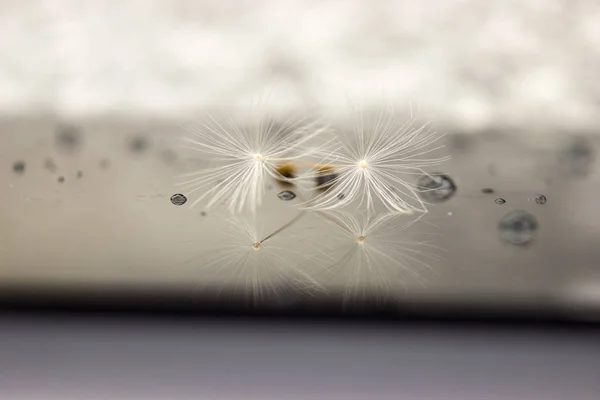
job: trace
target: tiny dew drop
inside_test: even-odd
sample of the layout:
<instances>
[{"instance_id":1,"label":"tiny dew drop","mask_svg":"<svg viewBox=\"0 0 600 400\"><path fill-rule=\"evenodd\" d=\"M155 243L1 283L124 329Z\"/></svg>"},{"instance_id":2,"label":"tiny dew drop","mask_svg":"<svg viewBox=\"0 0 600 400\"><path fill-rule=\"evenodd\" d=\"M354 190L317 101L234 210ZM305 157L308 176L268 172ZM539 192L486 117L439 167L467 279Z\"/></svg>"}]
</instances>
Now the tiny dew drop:
<instances>
[{"instance_id":1,"label":"tiny dew drop","mask_svg":"<svg viewBox=\"0 0 600 400\"><path fill-rule=\"evenodd\" d=\"M18 174L22 174L25 172L26 166L25 162L23 161L15 161L13 165L13 171Z\"/></svg>"},{"instance_id":2,"label":"tiny dew drop","mask_svg":"<svg viewBox=\"0 0 600 400\"><path fill-rule=\"evenodd\" d=\"M538 204L542 205L546 203L547 201L547 197L545 195L541 194L535 197L535 202Z\"/></svg>"},{"instance_id":3,"label":"tiny dew drop","mask_svg":"<svg viewBox=\"0 0 600 400\"><path fill-rule=\"evenodd\" d=\"M508 243L519 246L524 246L530 243L534 238L539 225L534 215L524 211L516 210L517 211L512 211L502 217L499 223L498 227L501 239Z\"/></svg>"},{"instance_id":4,"label":"tiny dew drop","mask_svg":"<svg viewBox=\"0 0 600 400\"><path fill-rule=\"evenodd\" d=\"M63 176L59 176L57 180L58 180L59 183L64 183L65 179Z\"/></svg>"},{"instance_id":5,"label":"tiny dew drop","mask_svg":"<svg viewBox=\"0 0 600 400\"><path fill-rule=\"evenodd\" d=\"M171 196L170 200L172 203L173 204L177 206L180 206L186 203L187 202L187 198L182 194L175 194Z\"/></svg>"},{"instance_id":6,"label":"tiny dew drop","mask_svg":"<svg viewBox=\"0 0 600 400\"><path fill-rule=\"evenodd\" d=\"M421 192L421 197L426 201L437 203L445 201L451 198L455 193L457 189L456 185L452 179L448 175L439 173L434 173L429 175L425 175L420 178L417 183Z\"/></svg>"},{"instance_id":7,"label":"tiny dew drop","mask_svg":"<svg viewBox=\"0 0 600 400\"><path fill-rule=\"evenodd\" d=\"M53 173L56 172L57 168L57 167L53 159L51 158L47 158L44 163L44 168Z\"/></svg>"},{"instance_id":8,"label":"tiny dew drop","mask_svg":"<svg viewBox=\"0 0 600 400\"><path fill-rule=\"evenodd\" d=\"M493 201L497 204L501 205L506 203L506 200L503 198L497 198Z\"/></svg>"},{"instance_id":9,"label":"tiny dew drop","mask_svg":"<svg viewBox=\"0 0 600 400\"><path fill-rule=\"evenodd\" d=\"M296 196L297 195L293 192L288 190L284 190L286 191L283 191L278 194L278 198L284 201L288 201L293 200Z\"/></svg>"}]
</instances>

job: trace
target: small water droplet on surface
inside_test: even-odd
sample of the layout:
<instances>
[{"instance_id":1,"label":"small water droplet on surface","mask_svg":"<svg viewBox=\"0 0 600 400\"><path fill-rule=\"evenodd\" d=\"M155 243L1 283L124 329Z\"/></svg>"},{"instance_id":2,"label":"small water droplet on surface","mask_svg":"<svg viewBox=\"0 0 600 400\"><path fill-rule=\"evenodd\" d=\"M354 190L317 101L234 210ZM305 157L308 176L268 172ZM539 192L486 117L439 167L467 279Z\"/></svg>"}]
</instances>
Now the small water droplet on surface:
<instances>
[{"instance_id":1,"label":"small water droplet on surface","mask_svg":"<svg viewBox=\"0 0 600 400\"><path fill-rule=\"evenodd\" d=\"M547 201L547 197L545 195L541 194L535 197L535 202L538 204L542 205L546 203Z\"/></svg>"},{"instance_id":2,"label":"small water droplet on surface","mask_svg":"<svg viewBox=\"0 0 600 400\"><path fill-rule=\"evenodd\" d=\"M485 194L493 194L495 192L493 188L484 188L480 190L482 191L481 192Z\"/></svg>"},{"instance_id":3,"label":"small water droplet on surface","mask_svg":"<svg viewBox=\"0 0 600 400\"><path fill-rule=\"evenodd\" d=\"M44 168L53 173L56 172L57 168L57 167L53 159L51 158L47 158L44 163Z\"/></svg>"},{"instance_id":4,"label":"small water droplet on surface","mask_svg":"<svg viewBox=\"0 0 600 400\"><path fill-rule=\"evenodd\" d=\"M56 143L58 148L69 153L76 152L82 146L83 140L83 136L80 129L78 127L71 125L62 125L57 128L56 133Z\"/></svg>"},{"instance_id":5,"label":"small water droplet on surface","mask_svg":"<svg viewBox=\"0 0 600 400\"><path fill-rule=\"evenodd\" d=\"M15 161L13 165L13 171L18 174L23 174L25 171L26 167L26 163L23 161Z\"/></svg>"},{"instance_id":6,"label":"small water droplet on surface","mask_svg":"<svg viewBox=\"0 0 600 400\"><path fill-rule=\"evenodd\" d=\"M284 201L288 201L292 200L296 198L296 193L293 192L289 190L285 190L282 192L278 192L280 193L276 196L278 197L282 200Z\"/></svg>"},{"instance_id":7,"label":"small water droplet on surface","mask_svg":"<svg viewBox=\"0 0 600 400\"><path fill-rule=\"evenodd\" d=\"M456 192L457 188L453 180L448 175L439 173L436 173L428 175L422 176L417 183L421 191L421 197L428 202L437 203L445 201L451 198Z\"/></svg>"},{"instance_id":8,"label":"small water droplet on surface","mask_svg":"<svg viewBox=\"0 0 600 400\"><path fill-rule=\"evenodd\" d=\"M66 180L65 179L63 176L59 176L61 177L58 177L57 181L60 183L62 183Z\"/></svg>"},{"instance_id":9,"label":"small water droplet on surface","mask_svg":"<svg viewBox=\"0 0 600 400\"><path fill-rule=\"evenodd\" d=\"M77 178L81 178L83 177L83 173L80 169L78 172L77 170Z\"/></svg>"},{"instance_id":10,"label":"small water droplet on surface","mask_svg":"<svg viewBox=\"0 0 600 400\"><path fill-rule=\"evenodd\" d=\"M204 211L203 211L199 214L204 217L205 216L208 214Z\"/></svg>"},{"instance_id":11,"label":"small water droplet on surface","mask_svg":"<svg viewBox=\"0 0 600 400\"><path fill-rule=\"evenodd\" d=\"M142 135L138 135L130 139L128 144L128 148L130 152L135 153L142 153L146 151L150 146L150 143L148 138Z\"/></svg>"},{"instance_id":12,"label":"small water droplet on surface","mask_svg":"<svg viewBox=\"0 0 600 400\"><path fill-rule=\"evenodd\" d=\"M560 159L567 169L570 174L577 176L584 176L588 175L594 162L595 156L593 148L587 139L583 137L577 137L572 140L561 152L559 156Z\"/></svg>"},{"instance_id":13,"label":"small water droplet on surface","mask_svg":"<svg viewBox=\"0 0 600 400\"><path fill-rule=\"evenodd\" d=\"M513 245L522 246L529 244L534 238L539 225L535 216L530 213L523 211L517 210L510 212L501 218L498 227L500 234L502 240Z\"/></svg>"},{"instance_id":14,"label":"small water droplet on surface","mask_svg":"<svg viewBox=\"0 0 600 400\"><path fill-rule=\"evenodd\" d=\"M296 196L297 195L293 192L288 190L284 191L283 191L278 194L278 198L284 201L288 201L293 200Z\"/></svg>"},{"instance_id":15,"label":"small water droplet on surface","mask_svg":"<svg viewBox=\"0 0 600 400\"><path fill-rule=\"evenodd\" d=\"M170 200L172 203L173 204L177 206L180 206L186 203L187 202L187 198L182 194L175 194L171 196Z\"/></svg>"},{"instance_id":16,"label":"small water droplet on surface","mask_svg":"<svg viewBox=\"0 0 600 400\"><path fill-rule=\"evenodd\" d=\"M497 198L493 201L497 204L501 205L506 203L506 200L503 198Z\"/></svg>"}]
</instances>

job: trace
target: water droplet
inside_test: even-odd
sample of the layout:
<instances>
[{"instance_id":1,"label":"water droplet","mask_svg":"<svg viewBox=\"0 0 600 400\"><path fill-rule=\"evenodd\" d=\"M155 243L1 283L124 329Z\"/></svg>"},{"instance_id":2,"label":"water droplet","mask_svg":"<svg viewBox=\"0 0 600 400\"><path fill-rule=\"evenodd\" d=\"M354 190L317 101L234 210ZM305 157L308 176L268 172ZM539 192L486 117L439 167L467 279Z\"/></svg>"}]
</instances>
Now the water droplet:
<instances>
[{"instance_id":1,"label":"water droplet","mask_svg":"<svg viewBox=\"0 0 600 400\"><path fill-rule=\"evenodd\" d=\"M535 237L535 233L538 228L538 222L534 215L524 211L517 210L510 212L501 218L498 227L500 233L501 239L508 243L519 246L524 246L531 242Z\"/></svg>"},{"instance_id":2,"label":"water droplet","mask_svg":"<svg viewBox=\"0 0 600 400\"><path fill-rule=\"evenodd\" d=\"M278 194L279 199L283 200L284 201L288 201L293 200L296 196L296 194L291 191L287 190L285 191L283 191Z\"/></svg>"},{"instance_id":3,"label":"water droplet","mask_svg":"<svg viewBox=\"0 0 600 400\"><path fill-rule=\"evenodd\" d=\"M150 146L150 142L148 138L142 135L138 135L134 137L133 137L129 140L128 147L129 151L133 153L142 153L146 151Z\"/></svg>"},{"instance_id":4,"label":"water droplet","mask_svg":"<svg viewBox=\"0 0 600 400\"><path fill-rule=\"evenodd\" d=\"M77 170L77 175L76 175L78 179L82 178L83 177L83 173L80 169L78 172Z\"/></svg>"},{"instance_id":5,"label":"water droplet","mask_svg":"<svg viewBox=\"0 0 600 400\"><path fill-rule=\"evenodd\" d=\"M541 194L539 196L538 194L535 198L536 203L542 205L546 203L547 201L547 197L545 195Z\"/></svg>"},{"instance_id":6,"label":"water droplet","mask_svg":"<svg viewBox=\"0 0 600 400\"><path fill-rule=\"evenodd\" d=\"M501 205L506 203L506 200L503 198L497 198L493 201L497 204Z\"/></svg>"},{"instance_id":7,"label":"water droplet","mask_svg":"<svg viewBox=\"0 0 600 400\"><path fill-rule=\"evenodd\" d=\"M207 215L206 211L203 211L199 214L204 217Z\"/></svg>"},{"instance_id":8,"label":"water droplet","mask_svg":"<svg viewBox=\"0 0 600 400\"><path fill-rule=\"evenodd\" d=\"M51 158L47 158L44 163L44 168L53 173L56 172L57 168L57 167L53 159Z\"/></svg>"},{"instance_id":9,"label":"water droplet","mask_svg":"<svg viewBox=\"0 0 600 400\"><path fill-rule=\"evenodd\" d=\"M13 163L13 171L18 174L23 174L25 171L26 167L26 163L23 161L17 161Z\"/></svg>"},{"instance_id":10,"label":"water droplet","mask_svg":"<svg viewBox=\"0 0 600 400\"><path fill-rule=\"evenodd\" d=\"M439 173L422 176L418 181L417 184L422 191L421 196L426 201L434 203L437 203L445 201L452 197L456 193L457 188L453 180L448 175Z\"/></svg>"},{"instance_id":11,"label":"water droplet","mask_svg":"<svg viewBox=\"0 0 600 400\"><path fill-rule=\"evenodd\" d=\"M59 176L61 177L58 177L57 181L60 183L62 183L66 180L65 179L63 176Z\"/></svg>"},{"instance_id":12,"label":"water droplet","mask_svg":"<svg viewBox=\"0 0 600 400\"><path fill-rule=\"evenodd\" d=\"M186 203L187 202L187 198L182 194L175 194L171 196L170 200L172 203L173 204L177 206L180 206Z\"/></svg>"},{"instance_id":13,"label":"water droplet","mask_svg":"<svg viewBox=\"0 0 600 400\"><path fill-rule=\"evenodd\" d=\"M83 141L82 134L79 128L72 125L62 125L57 128L56 133L56 143L59 149L71 153L76 152L82 145Z\"/></svg>"},{"instance_id":14,"label":"water droplet","mask_svg":"<svg viewBox=\"0 0 600 400\"><path fill-rule=\"evenodd\" d=\"M560 153L559 157L571 175L584 176L588 174L595 157L593 149L590 143L585 138L579 137L572 140Z\"/></svg>"},{"instance_id":15,"label":"water droplet","mask_svg":"<svg viewBox=\"0 0 600 400\"><path fill-rule=\"evenodd\" d=\"M481 192L485 194L493 194L495 192L493 188L484 188L480 190L482 191Z\"/></svg>"}]
</instances>

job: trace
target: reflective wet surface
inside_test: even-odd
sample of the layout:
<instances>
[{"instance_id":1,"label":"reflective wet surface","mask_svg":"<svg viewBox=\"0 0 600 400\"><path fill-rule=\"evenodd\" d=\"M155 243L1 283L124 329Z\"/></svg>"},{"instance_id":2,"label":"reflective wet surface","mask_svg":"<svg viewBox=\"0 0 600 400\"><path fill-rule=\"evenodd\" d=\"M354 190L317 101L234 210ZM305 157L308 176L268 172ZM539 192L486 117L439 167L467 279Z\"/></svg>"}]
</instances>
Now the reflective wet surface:
<instances>
[{"instance_id":1,"label":"reflective wet surface","mask_svg":"<svg viewBox=\"0 0 600 400\"><path fill-rule=\"evenodd\" d=\"M4 167L0 171L0 285L56 284L112 286L121 284L152 285L195 291L199 282L214 279L201 268L206 252L211 250L224 221L222 209L208 210L203 203L193 208L177 195L176 177L208 165L205 161L179 147L179 121L166 121L103 119L66 123L78 129L57 131L65 123L49 118L0 120L3 134L0 138ZM462 137L468 144L463 151L451 153L453 159L437 169L450 177L457 190L444 201L433 205L420 223L397 234L397 241L415 241L425 234L439 260L415 268L424 281L390 278L389 285L397 285L398 299L469 300L514 303L544 302L568 305L600 304L593 288L600 288L600 250L597 244L600 220L597 204L599 173L593 157L599 143L593 138L559 132L543 143L524 139L516 132L491 135L484 133ZM308 212L284 232L297 239L289 253L311 251L336 245L330 226ZM274 231L299 214L298 204L280 190L265 190L265 198L257 213L267 232ZM319 273L329 265L325 256L316 250L314 262L302 267L322 282L330 297L343 289L348 277ZM313 181L290 192L304 200L315 190ZM529 217L513 219L517 211ZM214 287L220 287L227 282L214 281ZM497 205L499 197L506 203Z\"/></svg>"}]
</instances>

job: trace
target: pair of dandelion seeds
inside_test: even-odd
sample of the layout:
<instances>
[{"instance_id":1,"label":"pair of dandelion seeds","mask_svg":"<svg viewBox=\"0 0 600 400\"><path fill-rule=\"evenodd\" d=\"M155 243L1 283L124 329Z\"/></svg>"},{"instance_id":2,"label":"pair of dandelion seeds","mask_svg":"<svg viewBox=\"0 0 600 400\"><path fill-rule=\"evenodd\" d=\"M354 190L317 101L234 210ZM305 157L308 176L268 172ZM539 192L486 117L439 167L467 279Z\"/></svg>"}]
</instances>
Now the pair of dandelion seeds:
<instances>
[{"instance_id":1,"label":"pair of dandelion seeds","mask_svg":"<svg viewBox=\"0 0 600 400\"><path fill-rule=\"evenodd\" d=\"M348 125L338 127L304 119L291 117L281 123L267 117L241 124L230 117L221 118L210 116L186 125L185 146L207 163L207 167L180 177L178 185L183 187L192 207L200 203L206 208L217 209L220 220L213 235L215 241L210 250L196 259L200 281L217 274L217 284L242 293L250 300L256 302L292 290L310 294L337 287L343 290L344 298L349 300L361 294L372 294L385 298L411 280L421 281L421 271L428 268L427 258L435 257L433 244L426 241L407 240L404 233L428 211L421 195L427 188L419 187L417 178L428 175L427 169L444 161L446 157L431 157L442 148L441 136L427 125L417 125L413 116L400 122L391 108L385 108L372 118L359 111L351 111ZM279 199L268 189L278 187Z\"/></svg>"}]
</instances>

